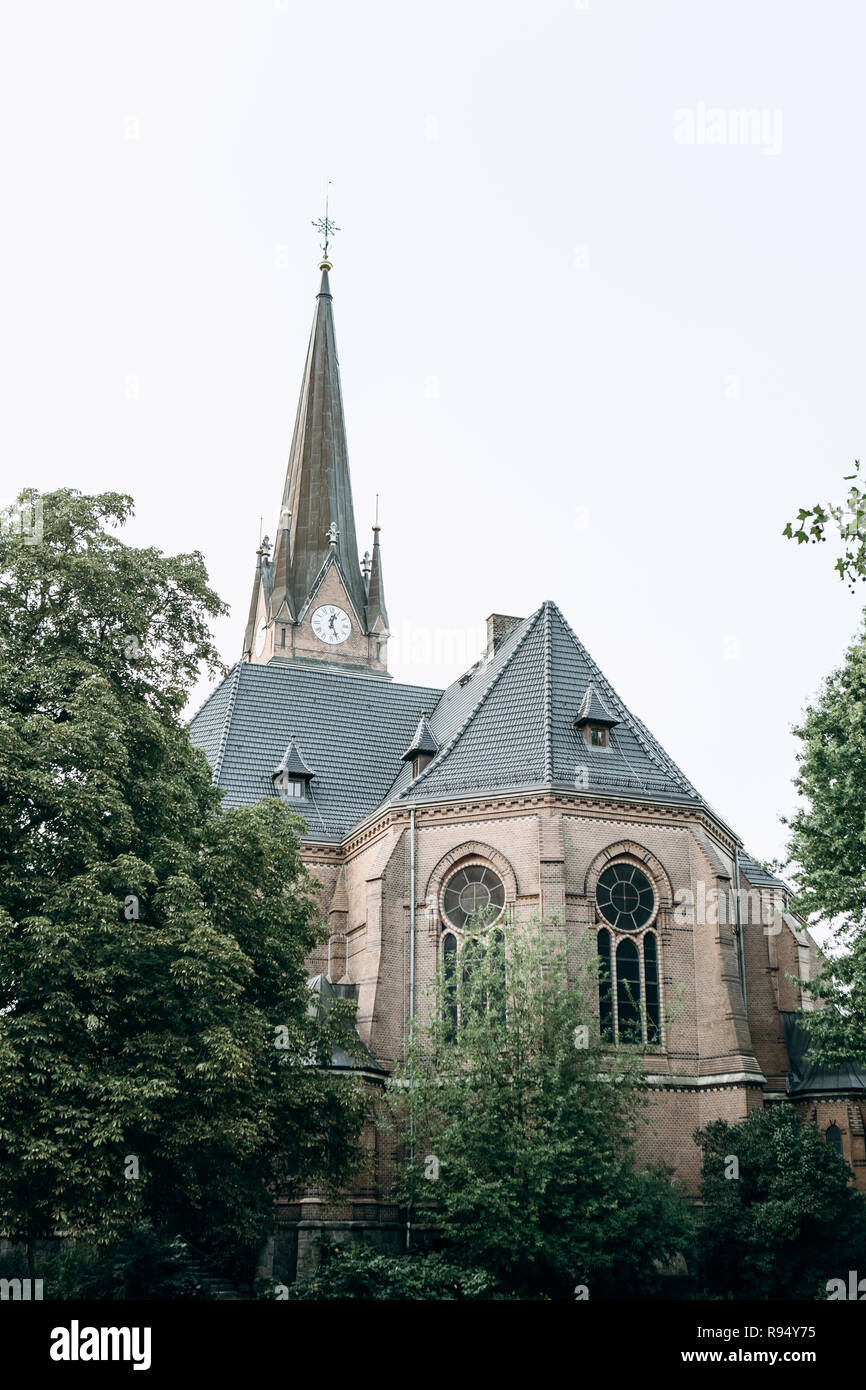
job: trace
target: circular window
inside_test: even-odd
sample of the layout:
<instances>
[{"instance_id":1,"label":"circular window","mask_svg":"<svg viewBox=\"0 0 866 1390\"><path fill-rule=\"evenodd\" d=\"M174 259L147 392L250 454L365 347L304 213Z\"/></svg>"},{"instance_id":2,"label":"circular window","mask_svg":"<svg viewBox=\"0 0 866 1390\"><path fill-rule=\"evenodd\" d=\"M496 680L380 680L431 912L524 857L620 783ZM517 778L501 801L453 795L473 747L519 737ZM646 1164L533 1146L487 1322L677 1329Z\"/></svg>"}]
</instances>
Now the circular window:
<instances>
[{"instance_id":1,"label":"circular window","mask_svg":"<svg viewBox=\"0 0 866 1390\"><path fill-rule=\"evenodd\" d=\"M452 926L462 929L472 917L487 926L499 918L505 902L505 889L501 880L493 870L483 865L474 864L457 870L448 881L444 889L443 900L444 914Z\"/></svg>"},{"instance_id":2,"label":"circular window","mask_svg":"<svg viewBox=\"0 0 866 1390\"><path fill-rule=\"evenodd\" d=\"M596 890L596 901L602 915L612 926L626 930L637 930L646 925L652 917L655 903L655 897L651 883L642 871L628 864L616 864L605 869L599 878Z\"/></svg>"}]
</instances>

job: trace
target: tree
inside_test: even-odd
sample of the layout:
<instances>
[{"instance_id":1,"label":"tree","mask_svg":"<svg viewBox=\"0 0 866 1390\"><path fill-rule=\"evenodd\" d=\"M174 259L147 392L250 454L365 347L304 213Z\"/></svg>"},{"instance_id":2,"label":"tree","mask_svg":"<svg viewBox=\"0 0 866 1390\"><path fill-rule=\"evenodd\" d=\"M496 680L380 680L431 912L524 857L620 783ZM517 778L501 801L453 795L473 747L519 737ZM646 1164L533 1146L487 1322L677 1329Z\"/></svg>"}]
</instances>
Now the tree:
<instances>
[{"instance_id":1,"label":"tree","mask_svg":"<svg viewBox=\"0 0 866 1390\"><path fill-rule=\"evenodd\" d=\"M812 1041L811 1054L832 1066L847 1056L866 1057L866 632L852 644L841 667L829 676L817 701L807 709L800 725L794 731L800 742L795 786L803 801L789 822L789 852L799 911L831 926L831 955L809 990L824 1007L810 1012L806 1021Z\"/></svg>"},{"instance_id":2,"label":"tree","mask_svg":"<svg viewBox=\"0 0 866 1390\"><path fill-rule=\"evenodd\" d=\"M866 754L866 628L850 646L840 667L827 678L817 699L806 710L794 732L800 743L795 786L802 802L789 822L788 860L797 894L797 910L830 927L832 956L808 990L824 1007L810 1013L807 1020L813 1058L833 1066L849 1055L866 1057ZM866 576L866 493L860 486L858 460L844 505L829 504L799 510L797 523L788 523L784 533L799 542L825 542L832 527L838 531L844 548L834 567L852 588Z\"/></svg>"},{"instance_id":3,"label":"tree","mask_svg":"<svg viewBox=\"0 0 866 1390\"><path fill-rule=\"evenodd\" d=\"M537 924L487 933L476 923L465 937L459 967L446 961L432 991L430 1017L411 1038L407 1063L390 1092L398 1135L407 1155L404 1182L414 1221L440 1228L449 1257L466 1266L488 1269L506 1290L573 1298L576 1286L586 1286L592 1297L648 1292L658 1288L660 1266L688 1243L688 1223L681 1199L665 1176L634 1170L634 1131L641 1100L638 1057L629 1050L601 1046L594 1012L574 980L580 964L570 960L559 930Z\"/></svg>"},{"instance_id":4,"label":"tree","mask_svg":"<svg viewBox=\"0 0 866 1390\"><path fill-rule=\"evenodd\" d=\"M62 490L18 503L42 509L41 536L7 521L0 529L0 959L0 1230L29 1243L54 1230L105 1240L145 1218L195 1240L257 1244L270 1219L274 1190L348 1171L366 1104L357 1086L325 1071L336 1038L352 1046L345 1009L322 1019L311 1009L303 961L321 934L312 883L299 858L299 822L276 800L225 812L203 753L193 748L179 716L199 667L218 668L207 620L224 609L211 588L199 553L171 557L126 545L111 531L131 515L131 498Z\"/></svg>"},{"instance_id":5,"label":"tree","mask_svg":"<svg viewBox=\"0 0 866 1390\"><path fill-rule=\"evenodd\" d=\"M854 591L858 582L866 579L866 491L860 485L859 475L860 461L855 459L854 472L843 480L851 483L844 503L832 502L817 504L810 508L799 508L796 520L787 522L782 534L802 544L826 543L828 532L835 527L843 543L843 553L835 560L835 569Z\"/></svg>"},{"instance_id":6,"label":"tree","mask_svg":"<svg viewBox=\"0 0 866 1390\"><path fill-rule=\"evenodd\" d=\"M438 1252L391 1256L370 1249L363 1245L325 1247L321 1265L309 1280L297 1282L289 1288L289 1299L294 1300L437 1301L489 1300L502 1297L491 1274L483 1269L466 1269L447 1260Z\"/></svg>"},{"instance_id":7,"label":"tree","mask_svg":"<svg viewBox=\"0 0 866 1390\"><path fill-rule=\"evenodd\" d=\"M702 1187L704 1210L700 1241L707 1296L740 1299L818 1299L826 1297L827 1280L847 1276L848 1269L866 1268L866 1201L851 1185L852 1171L812 1124L804 1124L787 1104L751 1113L741 1124L715 1120L695 1135L703 1150Z\"/></svg>"}]
</instances>

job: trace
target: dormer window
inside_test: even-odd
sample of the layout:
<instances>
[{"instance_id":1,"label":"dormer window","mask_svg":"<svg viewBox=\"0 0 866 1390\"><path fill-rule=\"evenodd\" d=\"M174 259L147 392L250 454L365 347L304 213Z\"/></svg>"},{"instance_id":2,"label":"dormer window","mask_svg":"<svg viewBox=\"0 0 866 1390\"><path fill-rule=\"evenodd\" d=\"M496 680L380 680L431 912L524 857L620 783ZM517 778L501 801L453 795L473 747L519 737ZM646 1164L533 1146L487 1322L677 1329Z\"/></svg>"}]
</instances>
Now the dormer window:
<instances>
[{"instance_id":1,"label":"dormer window","mask_svg":"<svg viewBox=\"0 0 866 1390\"><path fill-rule=\"evenodd\" d=\"M410 744L402 756L402 762L410 764L411 776L414 781L433 759L439 750L439 744L431 729L425 712L421 716Z\"/></svg>"},{"instance_id":2,"label":"dormer window","mask_svg":"<svg viewBox=\"0 0 866 1390\"><path fill-rule=\"evenodd\" d=\"M293 735L290 743L281 761L272 774L272 781L276 792L282 799L291 801L304 799L308 796L310 783L315 775L305 762L298 748L296 739Z\"/></svg>"},{"instance_id":3,"label":"dormer window","mask_svg":"<svg viewBox=\"0 0 866 1390\"><path fill-rule=\"evenodd\" d=\"M574 722L575 729L583 734L585 742L590 746L596 748L607 748L610 744L610 731L620 722L612 714L593 686L589 685L586 690Z\"/></svg>"}]
</instances>

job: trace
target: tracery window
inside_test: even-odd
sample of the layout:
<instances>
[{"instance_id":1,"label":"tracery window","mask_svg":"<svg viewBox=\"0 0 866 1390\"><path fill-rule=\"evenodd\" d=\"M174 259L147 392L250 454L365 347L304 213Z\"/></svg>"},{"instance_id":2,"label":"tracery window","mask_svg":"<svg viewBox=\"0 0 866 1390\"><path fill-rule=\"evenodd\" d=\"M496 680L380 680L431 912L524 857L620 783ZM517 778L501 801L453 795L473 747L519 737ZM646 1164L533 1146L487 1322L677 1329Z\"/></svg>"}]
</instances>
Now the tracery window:
<instances>
[{"instance_id":1,"label":"tracery window","mask_svg":"<svg viewBox=\"0 0 866 1390\"><path fill-rule=\"evenodd\" d=\"M505 905L505 887L499 875L486 864L472 863L458 868L447 881L442 892L443 921L441 943L444 991L443 1011L447 1026L446 1035L454 1039L460 1022L469 1018L473 1010L500 1014L505 1009L506 989L505 935L494 926L502 917Z\"/></svg>"},{"instance_id":2,"label":"tracery window","mask_svg":"<svg viewBox=\"0 0 866 1390\"><path fill-rule=\"evenodd\" d=\"M656 895L648 876L631 863L617 863L606 868L599 877L596 889L596 902L599 914L605 924L599 924L597 935L599 1029L602 1042L656 1047L662 1044L661 1002L658 941L656 931L649 928L656 910Z\"/></svg>"},{"instance_id":3,"label":"tracery window","mask_svg":"<svg viewBox=\"0 0 866 1390\"><path fill-rule=\"evenodd\" d=\"M443 975L443 1016L447 1025L446 1036L453 1041L460 1023L473 1014L503 1017L506 1005L506 957L504 932L495 929L485 936L469 935L459 944L455 933L445 928L441 940Z\"/></svg>"},{"instance_id":4,"label":"tracery window","mask_svg":"<svg viewBox=\"0 0 866 1390\"><path fill-rule=\"evenodd\" d=\"M505 902L505 886L493 869L485 865L475 863L457 869L445 885L443 896L444 913L450 925L462 931L470 920L491 924L501 917Z\"/></svg>"},{"instance_id":5,"label":"tracery window","mask_svg":"<svg viewBox=\"0 0 866 1390\"><path fill-rule=\"evenodd\" d=\"M636 930L646 926L653 914L655 903L655 895L649 879L639 868L627 863L618 863L607 867L599 877L596 889L596 902L603 917L613 926L621 930Z\"/></svg>"}]
</instances>

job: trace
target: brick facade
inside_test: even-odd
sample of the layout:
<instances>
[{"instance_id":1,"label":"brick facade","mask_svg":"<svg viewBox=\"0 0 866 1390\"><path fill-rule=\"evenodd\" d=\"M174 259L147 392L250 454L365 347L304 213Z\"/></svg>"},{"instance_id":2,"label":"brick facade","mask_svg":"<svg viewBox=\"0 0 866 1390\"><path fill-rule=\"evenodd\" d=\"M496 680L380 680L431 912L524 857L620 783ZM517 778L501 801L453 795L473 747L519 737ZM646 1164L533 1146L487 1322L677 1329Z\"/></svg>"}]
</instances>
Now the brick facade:
<instances>
[{"instance_id":1,"label":"brick facade","mask_svg":"<svg viewBox=\"0 0 866 1390\"><path fill-rule=\"evenodd\" d=\"M592 799L541 794L419 806L415 812L415 1008L420 1019L430 1005L426 994L437 970L443 925L441 892L450 874L463 863L486 863L505 884L505 916L516 923L555 917L574 944L594 952L595 931L601 923L594 888L606 863L639 863L655 889L656 910L650 926L658 936L664 1028L662 1047L647 1049L642 1060L652 1100L638 1128L637 1160L668 1165L691 1198L699 1194L700 1158L694 1132L716 1118L736 1122L767 1103L794 1103L802 1117L825 1131L832 1122L841 1130L843 1151L858 1185L866 1191L866 1145L860 1097L786 1098L785 1083L789 1068L779 1010L801 1008L801 990L788 976L816 968L817 952L810 941L804 958L802 929L787 913L772 914L773 894L741 877L746 999L741 984L735 907L731 896L734 846L706 817L681 808L593 804ZM345 974L358 985L358 1029L363 1041L389 1070L404 1057L409 1013L410 948L410 812L389 807L349 837L339 851L308 844L304 858L321 884L321 907L332 928L331 969L334 980ZM403 1247L402 1215L388 1195L388 1161L381 1140L368 1136L371 1162L352 1199L337 1207L314 1202L281 1216L283 1256L298 1260L298 1272L312 1268L318 1238L327 1230L330 1240L363 1237L392 1252ZM328 951L323 950L310 969L327 969Z\"/></svg>"}]
</instances>

